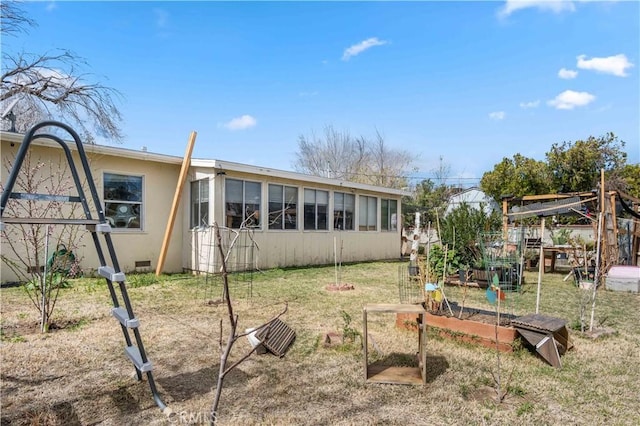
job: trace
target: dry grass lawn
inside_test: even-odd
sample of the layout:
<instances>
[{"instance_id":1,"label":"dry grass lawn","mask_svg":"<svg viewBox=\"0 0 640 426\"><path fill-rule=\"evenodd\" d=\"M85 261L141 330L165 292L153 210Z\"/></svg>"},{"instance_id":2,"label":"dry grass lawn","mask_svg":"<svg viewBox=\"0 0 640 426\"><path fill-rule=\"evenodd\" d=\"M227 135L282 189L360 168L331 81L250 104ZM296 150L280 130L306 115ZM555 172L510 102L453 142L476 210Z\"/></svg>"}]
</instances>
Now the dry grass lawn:
<instances>
[{"instance_id":1,"label":"dry grass lawn","mask_svg":"<svg viewBox=\"0 0 640 426\"><path fill-rule=\"evenodd\" d=\"M517 424L640 425L640 296L599 290L596 314L597 326L615 329L615 334L594 340L571 330L574 348L562 357L563 369L555 369L524 349L500 356L502 378L508 381L508 393L503 403L496 403L493 374L497 373L496 351L430 336L427 345L427 386L364 384L362 351L358 342L327 348L322 343L324 332L344 330L343 311L351 317L351 328L362 331L362 306L367 303L398 303L398 262L383 262L342 266L342 281L356 286L354 291L328 292L324 287L334 282L334 267L267 271L254 274L252 296L243 285L233 288L234 304L242 329L260 324L277 314L287 302L289 310L281 319L297 332L296 340L283 359L272 355L254 355L227 376L217 419L221 425L349 425L353 424L418 425ZM131 276L130 294L161 396L176 414L168 419L154 404L147 382L136 381L133 367L124 354L124 340L116 320L110 316L110 301L105 283L98 279L80 279L61 293L54 322L60 327L43 336L37 332L37 313L21 288L1 288L1 425L137 425L194 424L207 422L219 365L219 321L227 318L224 305L208 304L211 295L219 296L219 285L188 276L168 276L156 283L151 276ZM395 328L395 317L383 314L369 316L369 331L384 357L411 364L417 345L416 333ZM540 312L565 319L570 326L578 322L581 291L560 274L544 275ZM517 315L534 313L536 274L529 272L521 295L509 295L505 309ZM465 305L491 310L482 290L468 289ZM448 298L461 303L462 288L447 287ZM233 360L250 348L244 338L234 347Z\"/></svg>"}]
</instances>

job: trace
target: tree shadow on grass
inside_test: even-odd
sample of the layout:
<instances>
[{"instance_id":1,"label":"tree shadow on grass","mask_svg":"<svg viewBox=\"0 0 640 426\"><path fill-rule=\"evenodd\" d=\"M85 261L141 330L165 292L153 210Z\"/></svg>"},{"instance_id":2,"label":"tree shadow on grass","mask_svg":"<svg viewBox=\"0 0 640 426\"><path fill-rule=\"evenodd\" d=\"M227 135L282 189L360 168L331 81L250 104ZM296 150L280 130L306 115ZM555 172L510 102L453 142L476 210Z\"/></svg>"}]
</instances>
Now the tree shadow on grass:
<instances>
[{"instance_id":1,"label":"tree shadow on grass","mask_svg":"<svg viewBox=\"0 0 640 426\"><path fill-rule=\"evenodd\" d=\"M1 424L2 426L14 424L49 425L82 426L77 413L72 403L68 401L63 401L50 407L34 408L19 412L13 412L9 414L3 413Z\"/></svg>"},{"instance_id":2,"label":"tree shadow on grass","mask_svg":"<svg viewBox=\"0 0 640 426\"><path fill-rule=\"evenodd\" d=\"M209 393L216 386L218 374L218 366L213 367L207 367L191 372L187 372L168 377L157 379L158 383L166 393L170 395L173 400L177 401L186 400ZM232 387L246 384L248 380L248 375L238 368L235 368L225 376L224 387Z\"/></svg>"},{"instance_id":3,"label":"tree shadow on grass","mask_svg":"<svg viewBox=\"0 0 640 426\"><path fill-rule=\"evenodd\" d=\"M129 413L139 411L140 407L138 402L135 397L131 393L125 386L120 386L109 394L114 404L119 410L122 413Z\"/></svg>"}]
</instances>

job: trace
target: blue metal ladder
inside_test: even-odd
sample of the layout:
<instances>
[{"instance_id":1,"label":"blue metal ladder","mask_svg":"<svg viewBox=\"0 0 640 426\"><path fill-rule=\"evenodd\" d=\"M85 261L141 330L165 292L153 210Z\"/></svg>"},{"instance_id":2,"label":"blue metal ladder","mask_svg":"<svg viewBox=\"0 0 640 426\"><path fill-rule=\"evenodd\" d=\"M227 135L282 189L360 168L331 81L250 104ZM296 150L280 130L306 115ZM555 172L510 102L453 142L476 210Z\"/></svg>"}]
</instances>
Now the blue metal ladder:
<instances>
[{"instance_id":1,"label":"blue metal ladder","mask_svg":"<svg viewBox=\"0 0 640 426\"><path fill-rule=\"evenodd\" d=\"M106 279L113 306L111 313L119 322L126 342L125 353L134 365L138 380L142 380L145 373L155 402L163 412L168 409L158 394L152 372L153 367L145 352L139 328L140 322L135 316L127 291L125 274L121 271L111 237L111 227L105 216L91 172L83 145L78 135L71 127L57 121L44 121L33 126L25 135L18 152L1 196L0 207L0 230L9 224L27 224L46 225L50 224L73 225L84 225L91 234L99 261L98 274ZM58 143L63 150L77 191L77 195L61 195L20 193L12 192L31 143L38 139L48 139ZM81 204L85 218L80 219L58 218L36 218L4 217L5 209L9 198L23 200L54 201ZM72 136L98 218L93 218L70 148L63 139L53 134L36 132L45 127L62 129ZM103 238L109 260L108 265L100 236ZM119 303L121 298L124 306Z\"/></svg>"}]
</instances>

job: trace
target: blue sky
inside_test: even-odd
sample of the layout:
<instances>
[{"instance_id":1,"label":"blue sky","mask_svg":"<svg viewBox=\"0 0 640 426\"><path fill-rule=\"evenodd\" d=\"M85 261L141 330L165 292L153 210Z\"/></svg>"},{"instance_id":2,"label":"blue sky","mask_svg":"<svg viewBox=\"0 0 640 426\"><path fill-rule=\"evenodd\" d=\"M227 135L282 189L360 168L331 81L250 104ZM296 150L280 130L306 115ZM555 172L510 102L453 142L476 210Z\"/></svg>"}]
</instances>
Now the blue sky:
<instances>
[{"instance_id":1,"label":"blue sky","mask_svg":"<svg viewBox=\"0 0 640 426\"><path fill-rule=\"evenodd\" d=\"M541 161L553 143L599 136L611 131L625 141L630 163L640 162L640 11L639 2L543 1L532 0L512 2L148 2L32 2L22 6L39 25L27 34L3 40L3 48L40 53L62 47L86 58L92 78L119 90L124 97L117 103L123 115L124 147L182 156L191 130L198 131L193 157L220 159L292 171L299 135L320 134L327 124L356 136L373 138L378 130L390 147L414 152L418 170L413 179L433 177L440 158L450 167L451 184L472 185L504 157L518 153Z\"/></svg>"}]
</instances>

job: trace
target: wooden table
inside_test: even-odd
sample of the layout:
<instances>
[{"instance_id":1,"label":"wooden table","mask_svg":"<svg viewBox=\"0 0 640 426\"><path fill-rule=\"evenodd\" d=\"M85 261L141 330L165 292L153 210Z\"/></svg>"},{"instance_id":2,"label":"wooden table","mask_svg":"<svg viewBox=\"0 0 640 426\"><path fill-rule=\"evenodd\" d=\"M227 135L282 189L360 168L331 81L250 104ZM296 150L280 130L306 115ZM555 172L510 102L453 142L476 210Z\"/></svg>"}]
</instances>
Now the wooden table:
<instances>
[{"instance_id":1,"label":"wooden table","mask_svg":"<svg viewBox=\"0 0 640 426\"><path fill-rule=\"evenodd\" d=\"M552 246L548 247L543 247L543 251L544 257L540 260L545 263L543 265L542 272L545 273L546 265L545 259L549 257L550 259L550 271L551 273L555 272L555 266L557 255L560 253L572 254L575 258L577 255L577 249L572 246ZM550 254L550 256L546 255Z\"/></svg>"},{"instance_id":2,"label":"wooden table","mask_svg":"<svg viewBox=\"0 0 640 426\"><path fill-rule=\"evenodd\" d=\"M426 385L426 352L425 348L426 342L426 312L421 305L407 304L366 304L363 309L363 332L364 365L365 381L369 383L378 383L401 384ZM396 314L400 313L417 314L419 322L418 327L418 367L413 367L390 366L375 364L369 365L368 358L368 342L367 319L369 313L391 313Z\"/></svg>"}]
</instances>

